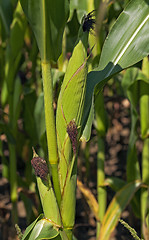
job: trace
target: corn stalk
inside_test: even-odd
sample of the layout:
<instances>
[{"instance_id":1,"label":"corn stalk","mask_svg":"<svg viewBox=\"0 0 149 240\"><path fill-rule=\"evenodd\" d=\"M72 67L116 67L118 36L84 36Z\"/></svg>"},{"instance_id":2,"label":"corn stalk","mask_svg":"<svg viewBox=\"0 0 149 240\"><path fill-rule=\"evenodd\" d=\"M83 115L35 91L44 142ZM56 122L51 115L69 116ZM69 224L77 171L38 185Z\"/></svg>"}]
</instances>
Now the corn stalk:
<instances>
[{"instance_id":1,"label":"corn stalk","mask_svg":"<svg viewBox=\"0 0 149 240\"><path fill-rule=\"evenodd\" d=\"M61 52L63 31L68 17L69 6L67 0L58 0L54 1L40 0L21 0L21 4L35 35L40 52L41 57L42 75L44 91L45 117L46 123L48 150L49 155L47 161L34 154L32 162L37 178L37 182L44 214L37 219L27 228L22 238L31 240L36 239L72 239L72 233L75 217L75 203L76 199L75 194L76 188L77 166L77 157L79 141L83 131L86 125L91 107L94 88L98 83L101 89L107 81L115 74L137 62L149 53L149 49L146 44L147 39L139 36L146 33L146 28L149 24L148 5L145 0L141 2L140 7L134 8L140 1L131 2L126 11L122 13L105 42L98 67L88 74L87 61L88 34L89 32L88 26L84 25L84 20L82 23L78 35L78 39L76 43L70 60L66 72L60 92L58 100L56 116L56 122L53 110L53 89L52 87L53 81L51 77L51 60L57 61ZM112 205L104 218L100 235L104 240L108 238L117 221L120 214L120 206L117 205L117 198L121 205L123 210L126 205L136 190L142 184L134 182L122 190L112 202L115 212L111 213L112 209ZM123 194L129 192L129 198L121 199L121 193ZM127 29L131 26L129 32L121 37L123 32ZM106 226L109 226L110 220L110 227L105 239ZM115 39L116 32L119 37ZM114 220L111 223L111 216ZM113 48L111 51L111 41ZM124 29L121 28L124 24ZM131 55L133 51L133 58Z\"/></svg>"}]
</instances>

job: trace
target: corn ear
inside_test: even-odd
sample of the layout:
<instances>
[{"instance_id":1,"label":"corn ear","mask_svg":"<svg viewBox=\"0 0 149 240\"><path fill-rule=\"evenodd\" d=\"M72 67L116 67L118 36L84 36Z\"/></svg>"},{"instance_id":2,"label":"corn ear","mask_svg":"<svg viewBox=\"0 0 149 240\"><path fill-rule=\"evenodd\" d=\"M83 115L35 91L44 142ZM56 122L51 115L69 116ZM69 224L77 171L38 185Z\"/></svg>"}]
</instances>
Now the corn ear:
<instances>
[{"instance_id":1,"label":"corn ear","mask_svg":"<svg viewBox=\"0 0 149 240\"><path fill-rule=\"evenodd\" d=\"M69 62L68 66L63 83L61 89L58 101L56 120L57 139L58 143L58 149L60 161L59 164L60 174L61 180L60 178L61 189L63 189L70 161L72 158L72 144L73 146L73 150L76 151L77 146L77 140L79 139L81 131L81 122L83 113L84 103L86 88L86 79L88 70L87 67L87 52L82 41L80 40L74 49L72 56ZM70 134L68 134L69 130L70 128ZM70 135L72 135L72 140Z\"/></svg>"},{"instance_id":2,"label":"corn ear","mask_svg":"<svg viewBox=\"0 0 149 240\"><path fill-rule=\"evenodd\" d=\"M59 164L59 170L61 193L62 197L60 210L64 229L67 235L68 239L72 239L72 231L74 224L75 217L76 191L77 167L76 158L78 141L81 135L82 129L81 124L83 113L85 99L86 89L86 80L88 71L87 62L87 49L88 33L84 32L79 32L79 38L72 54L72 56L68 64L67 70L65 76L61 89L58 101L56 119L57 140L58 144Z\"/></svg>"},{"instance_id":3,"label":"corn ear","mask_svg":"<svg viewBox=\"0 0 149 240\"><path fill-rule=\"evenodd\" d=\"M61 219L60 215L59 210L56 199L52 186L52 185L47 184L39 177L37 177L37 182L40 195L40 197L42 204L43 209L45 217L48 219L50 219L54 226L55 224L61 227L62 226Z\"/></svg>"},{"instance_id":4,"label":"corn ear","mask_svg":"<svg viewBox=\"0 0 149 240\"><path fill-rule=\"evenodd\" d=\"M74 168L75 170L71 176L71 178L66 180L66 185L65 185L62 197L61 208L61 212L62 220L65 231L69 232L69 231L71 232L73 228L75 219L75 212L76 196L75 198L76 192L76 178L77 180L76 171L76 163Z\"/></svg>"},{"instance_id":5,"label":"corn ear","mask_svg":"<svg viewBox=\"0 0 149 240\"><path fill-rule=\"evenodd\" d=\"M33 153L33 158L31 161L31 163L35 171L36 178L41 201L45 218L49 219L50 222L54 225L61 227L62 225L61 218L58 205L57 202L52 186L50 176L48 167L46 161L38 156L33 149L34 155Z\"/></svg>"},{"instance_id":6,"label":"corn ear","mask_svg":"<svg viewBox=\"0 0 149 240\"><path fill-rule=\"evenodd\" d=\"M58 133L58 137L62 143L64 141L66 134L66 127L67 125L70 121L75 119L76 124L78 125L80 124L81 116L81 111L83 107L83 104L85 92L87 71L87 55L84 48L82 41L80 40L76 47L75 47L71 58L68 65L64 80L61 89L58 101L57 111L57 115L56 117L57 121L56 124Z\"/></svg>"}]
</instances>

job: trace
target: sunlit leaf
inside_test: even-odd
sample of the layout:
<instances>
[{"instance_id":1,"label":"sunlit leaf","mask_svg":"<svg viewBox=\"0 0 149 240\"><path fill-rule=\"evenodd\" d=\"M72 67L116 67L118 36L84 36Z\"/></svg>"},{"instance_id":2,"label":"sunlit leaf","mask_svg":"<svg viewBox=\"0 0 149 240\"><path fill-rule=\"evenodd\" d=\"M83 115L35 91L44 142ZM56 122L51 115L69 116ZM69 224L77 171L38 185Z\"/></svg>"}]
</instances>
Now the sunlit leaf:
<instances>
[{"instance_id":1,"label":"sunlit leaf","mask_svg":"<svg viewBox=\"0 0 149 240\"><path fill-rule=\"evenodd\" d=\"M41 219L41 220L37 222L33 229L29 238L29 240L36 240L47 239L51 239L55 238L59 233L57 228L57 231L55 226L55 229L51 222L47 219Z\"/></svg>"},{"instance_id":2,"label":"sunlit leaf","mask_svg":"<svg viewBox=\"0 0 149 240\"><path fill-rule=\"evenodd\" d=\"M136 63L142 59L149 54L149 46L148 42L149 34L149 0L132 0L125 9L119 17L112 28L105 42L102 50L101 57L99 62L99 66L88 74L87 83L86 101L84 113L84 123L86 123L90 108L91 104L91 100L95 86L98 84L98 88L101 89L111 77L115 74L132 65Z\"/></svg>"},{"instance_id":3,"label":"sunlit leaf","mask_svg":"<svg viewBox=\"0 0 149 240\"><path fill-rule=\"evenodd\" d=\"M139 181L134 181L136 182L132 182L126 185L120 190L117 193L114 197L107 210L103 220L99 238L101 240L106 240L110 239L110 236L115 227L118 222L119 219L122 212L130 201L133 196L138 189L141 185L141 182Z\"/></svg>"},{"instance_id":4,"label":"sunlit leaf","mask_svg":"<svg viewBox=\"0 0 149 240\"><path fill-rule=\"evenodd\" d=\"M33 223L32 223L27 227L23 236L22 240L28 240L29 239L29 235L36 224L38 220L42 219L43 215L44 214L40 214Z\"/></svg>"}]
</instances>

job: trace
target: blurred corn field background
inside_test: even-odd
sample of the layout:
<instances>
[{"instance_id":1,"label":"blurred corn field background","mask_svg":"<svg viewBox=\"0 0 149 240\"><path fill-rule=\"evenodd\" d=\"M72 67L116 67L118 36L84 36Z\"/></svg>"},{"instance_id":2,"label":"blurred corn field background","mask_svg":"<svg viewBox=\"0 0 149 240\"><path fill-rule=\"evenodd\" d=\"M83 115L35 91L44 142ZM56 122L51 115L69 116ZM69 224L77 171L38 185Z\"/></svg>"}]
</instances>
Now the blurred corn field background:
<instances>
[{"instance_id":1,"label":"blurred corn field background","mask_svg":"<svg viewBox=\"0 0 149 240\"><path fill-rule=\"evenodd\" d=\"M53 239L104 240L149 239L149 57L149 0L69 0L43 0L0 0L0 239L4 240L27 239ZM37 230L43 226L39 236L36 236ZM136 234L132 234L130 227L136 230ZM44 171L41 165L38 161L43 161ZM124 220L129 226L124 223L120 219Z\"/></svg>"}]
</instances>

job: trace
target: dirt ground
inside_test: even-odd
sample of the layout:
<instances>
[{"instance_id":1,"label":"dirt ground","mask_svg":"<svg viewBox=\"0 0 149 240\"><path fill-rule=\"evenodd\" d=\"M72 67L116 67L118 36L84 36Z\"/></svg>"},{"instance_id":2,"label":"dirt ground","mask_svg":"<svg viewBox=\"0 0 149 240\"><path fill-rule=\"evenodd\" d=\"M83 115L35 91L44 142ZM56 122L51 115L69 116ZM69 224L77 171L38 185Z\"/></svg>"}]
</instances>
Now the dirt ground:
<instances>
[{"instance_id":1,"label":"dirt ground","mask_svg":"<svg viewBox=\"0 0 149 240\"><path fill-rule=\"evenodd\" d=\"M105 172L107 176L115 176L125 180L126 178L126 158L129 138L130 128L130 116L129 118L130 106L128 100L124 98L118 98L116 97L112 99L105 97L105 106L107 110L109 117L109 129L105 141L105 151L106 155L105 168ZM76 219L76 221L74 232L75 235L78 240L96 240L96 221L87 204L82 196L81 192L77 189ZM7 180L1 177L2 167L0 162L0 240L13 240L17 239L15 229L11 222L11 211L12 205L10 201L10 196L9 194L10 188L9 184ZM90 170L87 174L86 171L85 162L81 160L81 157L79 157L78 166L78 177L85 185L85 186L89 187L93 194L96 196L96 168L97 146L97 142L96 131L93 127L92 134L92 140L90 141L89 154L89 158ZM135 228L138 233L140 232L140 224L139 220L134 217L130 207L129 207L122 213L122 218ZM119 223L110 240L129 240L133 239L127 230ZM18 202L19 221L19 225L23 231L26 226L26 212L22 201ZM114 192L108 187L108 204L114 195Z\"/></svg>"}]
</instances>

